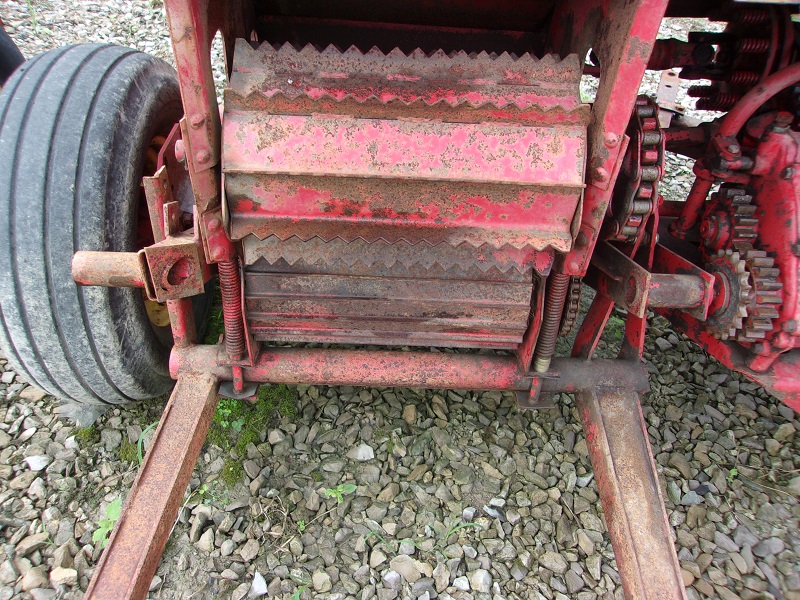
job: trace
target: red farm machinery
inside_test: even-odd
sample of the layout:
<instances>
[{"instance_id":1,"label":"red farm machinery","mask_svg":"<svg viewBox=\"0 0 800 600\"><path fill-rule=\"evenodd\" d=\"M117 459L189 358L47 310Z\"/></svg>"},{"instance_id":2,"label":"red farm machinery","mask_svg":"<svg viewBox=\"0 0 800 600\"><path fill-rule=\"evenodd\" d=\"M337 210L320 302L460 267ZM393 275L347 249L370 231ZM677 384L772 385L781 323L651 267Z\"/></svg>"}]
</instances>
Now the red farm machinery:
<instances>
[{"instance_id":1,"label":"red farm machinery","mask_svg":"<svg viewBox=\"0 0 800 600\"><path fill-rule=\"evenodd\" d=\"M173 393L109 545L95 571L86 598L143 598L148 590L221 392L233 398L252 398L259 383L513 390L522 408L535 408L552 392L574 392L627 599L686 598L638 397L649 386L642 358L647 308L660 313L710 354L800 411L800 68L796 6L783 2L748 3L717 0L542 0L361 2L164 0L178 74L164 62L127 48L83 44L52 51L25 62L5 84L0 102L0 340L10 363L30 381L57 396L85 403L119 403ZM694 182L683 201L665 201L659 190L669 152L694 159ZM591 359L614 307L626 312L625 334L618 360ZM597 291L568 358L553 358L557 338L575 325L581 282ZM217 345L199 344L215 280L221 293L225 332ZM217 32L223 39L227 72L222 108L215 92L210 49ZM706 24L683 40L657 38L665 17L689 17ZM708 119L687 117L675 101L680 80L698 80L687 92ZM637 95L647 71L663 72L657 98ZM581 78L597 84L593 102L581 100Z\"/></svg>"}]
</instances>

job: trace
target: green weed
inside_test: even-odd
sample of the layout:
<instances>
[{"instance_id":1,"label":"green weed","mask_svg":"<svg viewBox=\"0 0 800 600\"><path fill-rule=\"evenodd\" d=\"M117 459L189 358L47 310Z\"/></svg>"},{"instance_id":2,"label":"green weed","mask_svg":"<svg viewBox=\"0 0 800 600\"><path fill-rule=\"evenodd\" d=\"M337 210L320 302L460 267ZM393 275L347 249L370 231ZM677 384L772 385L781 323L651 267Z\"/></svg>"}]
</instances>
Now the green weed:
<instances>
[{"instance_id":1,"label":"green weed","mask_svg":"<svg viewBox=\"0 0 800 600\"><path fill-rule=\"evenodd\" d=\"M351 494L357 490L357 486L353 484L341 484L334 488L325 488L322 490L323 494L326 498L335 498L337 502L337 505L343 503L343 496L346 495Z\"/></svg>"},{"instance_id":2,"label":"green weed","mask_svg":"<svg viewBox=\"0 0 800 600\"><path fill-rule=\"evenodd\" d=\"M433 552L439 554L444 555L444 551L451 536L461 530L469 528L484 529L480 524L472 522L460 522L454 519L444 533L438 531L439 537L433 548ZM366 542L372 537L376 537L379 541L392 556L398 556L400 542L406 541L411 544L421 551L423 550L422 546L415 541L409 538L402 540L394 540L394 545L389 541L378 530L371 530L365 537Z\"/></svg>"},{"instance_id":3,"label":"green weed","mask_svg":"<svg viewBox=\"0 0 800 600\"><path fill-rule=\"evenodd\" d=\"M121 513L122 503L122 498L117 498L106 507L105 514L105 519L101 519L98 524L98 528L92 533L92 541L99 544L101 549L106 547L110 534L119 518Z\"/></svg>"}]
</instances>

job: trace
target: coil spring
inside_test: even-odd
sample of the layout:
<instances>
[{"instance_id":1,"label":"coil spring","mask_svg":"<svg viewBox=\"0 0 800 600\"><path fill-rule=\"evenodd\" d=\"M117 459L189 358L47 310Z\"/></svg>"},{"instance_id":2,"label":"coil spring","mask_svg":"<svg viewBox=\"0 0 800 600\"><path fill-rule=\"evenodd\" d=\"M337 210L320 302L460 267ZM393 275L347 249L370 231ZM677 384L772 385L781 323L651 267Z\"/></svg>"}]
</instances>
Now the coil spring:
<instances>
[{"instance_id":1,"label":"coil spring","mask_svg":"<svg viewBox=\"0 0 800 600\"><path fill-rule=\"evenodd\" d=\"M770 41L766 39L748 38L742 38L737 44L739 52L750 54L759 54L766 53L769 49L770 45Z\"/></svg>"},{"instance_id":2,"label":"coil spring","mask_svg":"<svg viewBox=\"0 0 800 600\"><path fill-rule=\"evenodd\" d=\"M722 111L730 109L737 103L741 96L729 93L721 93L709 98L700 98L695 105L698 110L711 110Z\"/></svg>"},{"instance_id":3,"label":"coil spring","mask_svg":"<svg viewBox=\"0 0 800 600\"><path fill-rule=\"evenodd\" d=\"M761 76L759 73L752 71L735 71L730 78L730 83L736 85L742 85L753 86L760 80Z\"/></svg>"},{"instance_id":4,"label":"coil spring","mask_svg":"<svg viewBox=\"0 0 800 600\"><path fill-rule=\"evenodd\" d=\"M769 10L762 8L740 8L733 16L731 22L747 25L762 23L768 21L770 18Z\"/></svg>"},{"instance_id":5,"label":"coil spring","mask_svg":"<svg viewBox=\"0 0 800 600\"><path fill-rule=\"evenodd\" d=\"M564 304L571 279L569 275L562 273L557 273L549 276L545 304L545 310L536 348L534 366L537 372L543 373L548 370L555 347L562 317Z\"/></svg>"},{"instance_id":6,"label":"coil spring","mask_svg":"<svg viewBox=\"0 0 800 600\"><path fill-rule=\"evenodd\" d=\"M714 96L718 93L718 89L716 86L702 85L693 85L688 88L687 93L688 97L699 98L706 98Z\"/></svg>"},{"instance_id":7,"label":"coil spring","mask_svg":"<svg viewBox=\"0 0 800 600\"><path fill-rule=\"evenodd\" d=\"M239 266L237 259L229 259L218 263L218 265L224 324L225 328L225 340L226 350L231 360L240 360L245 354L245 344L241 296L241 286Z\"/></svg>"}]
</instances>

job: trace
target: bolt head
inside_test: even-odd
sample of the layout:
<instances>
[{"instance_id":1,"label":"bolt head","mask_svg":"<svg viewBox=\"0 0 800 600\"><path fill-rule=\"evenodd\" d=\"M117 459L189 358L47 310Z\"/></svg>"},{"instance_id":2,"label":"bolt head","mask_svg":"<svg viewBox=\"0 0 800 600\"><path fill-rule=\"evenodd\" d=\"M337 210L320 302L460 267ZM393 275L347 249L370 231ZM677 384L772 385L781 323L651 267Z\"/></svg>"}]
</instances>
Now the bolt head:
<instances>
[{"instance_id":1,"label":"bolt head","mask_svg":"<svg viewBox=\"0 0 800 600\"><path fill-rule=\"evenodd\" d=\"M209 152L206 150L201 150L197 153L196 158L199 164L205 164L209 162L211 157Z\"/></svg>"},{"instance_id":2,"label":"bolt head","mask_svg":"<svg viewBox=\"0 0 800 600\"><path fill-rule=\"evenodd\" d=\"M570 271L577 272L580 270L580 265L577 261L573 260L572 260L567 265Z\"/></svg>"},{"instance_id":3,"label":"bolt head","mask_svg":"<svg viewBox=\"0 0 800 600\"><path fill-rule=\"evenodd\" d=\"M736 144L730 144L727 148L728 151L734 154L738 154L740 151L740 146Z\"/></svg>"},{"instance_id":4,"label":"bolt head","mask_svg":"<svg viewBox=\"0 0 800 600\"><path fill-rule=\"evenodd\" d=\"M609 179L609 174L606 169L602 167L595 168L595 178L600 182L607 182Z\"/></svg>"},{"instance_id":5,"label":"bolt head","mask_svg":"<svg viewBox=\"0 0 800 600\"><path fill-rule=\"evenodd\" d=\"M604 144L607 148L611 148L615 147L619 143L619 139L617 135L610 133L606 133L604 136Z\"/></svg>"},{"instance_id":6,"label":"bolt head","mask_svg":"<svg viewBox=\"0 0 800 600\"><path fill-rule=\"evenodd\" d=\"M214 231L218 231L221 227L222 223L221 222L218 218L214 218L209 221L208 226L208 230L213 232Z\"/></svg>"},{"instance_id":7,"label":"bolt head","mask_svg":"<svg viewBox=\"0 0 800 600\"><path fill-rule=\"evenodd\" d=\"M204 125L205 121L205 116L201 114L195 114L190 117L189 121L190 125L194 129L198 129Z\"/></svg>"},{"instance_id":8,"label":"bolt head","mask_svg":"<svg viewBox=\"0 0 800 600\"><path fill-rule=\"evenodd\" d=\"M213 260L216 261L220 261L224 259L225 254L225 250L221 247L218 247L213 249L211 255Z\"/></svg>"}]
</instances>

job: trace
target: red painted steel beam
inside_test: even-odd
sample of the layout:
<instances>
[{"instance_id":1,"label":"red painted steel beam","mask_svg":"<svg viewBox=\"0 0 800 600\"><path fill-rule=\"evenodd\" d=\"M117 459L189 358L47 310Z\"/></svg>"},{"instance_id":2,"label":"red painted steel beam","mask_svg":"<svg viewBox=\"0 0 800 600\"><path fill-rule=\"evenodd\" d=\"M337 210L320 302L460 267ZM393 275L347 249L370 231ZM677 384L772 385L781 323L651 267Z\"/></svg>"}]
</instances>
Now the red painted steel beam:
<instances>
[{"instance_id":1,"label":"red painted steel beam","mask_svg":"<svg viewBox=\"0 0 800 600\"><path fill-rule=\"evenodd\" d=\"M576 402L586 435L587 443L626 599L631 600L686 600L686 595L659 484L637 393L620 388L594 388L576 394Z\"/></svg>"},{"instance_id":2,"label":"red painted steel beam","mask_svg":"<svg viewBox=\"0 0 800 600\"><path fill-rule=\"evenodd\" d=\"M106 549L97 566L84 598L90 600L144 599L146 595L174 523L194 466L203 444L217 404L218 380L212 374L182 374L178 381L163 414L150 447Z\"/></svg>"},{"instance_id":3,"label":"red painted steel beam","mask_svg":"<svg viewBox=\"0 0 800 600\"><path fill-rule=\"evenodd\" d=\"M517 357L476 354L358 350L326 348L281 348L264 349L253 367L244 367L245 381L293 384L303 383L311 385L389 387L411 387L435 389L461 389L529 391L534 380L541 381L543 392L572 392L594 386L619 386L642 391L648 390L647 375L643 368L628 361L612 360L553 359L550 372L545 376L534 376L520 366ZM170 360L171 376L178 378L185 372L205 372L224 380L230 380L231 372L222 346L199 345L183 348L174 348Z\"/></svg>"}]
</instances>

